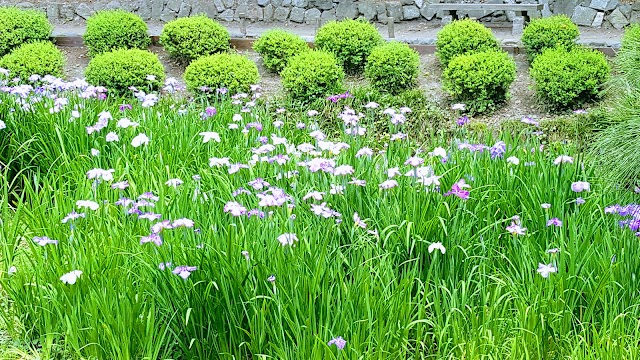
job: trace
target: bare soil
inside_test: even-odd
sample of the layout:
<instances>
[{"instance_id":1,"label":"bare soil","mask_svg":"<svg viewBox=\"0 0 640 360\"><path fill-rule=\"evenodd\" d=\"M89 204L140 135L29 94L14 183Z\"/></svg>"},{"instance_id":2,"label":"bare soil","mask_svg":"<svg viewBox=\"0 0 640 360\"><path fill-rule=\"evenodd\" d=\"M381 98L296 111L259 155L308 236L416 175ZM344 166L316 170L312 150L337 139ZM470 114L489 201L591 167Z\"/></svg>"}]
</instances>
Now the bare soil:
<instances>
[{"instance_id":1,"label":"bare soil","mask_svg":"<svg viewBox=\"0 0 640 360\"><path fill-rule=\"evenodd\" d=\"M528 64L524 55L514 55L517 67L517 77L511 88L511 98L504 106L490 115L478 117L477 119L485 123L495 125L506 119L518 119L524 116L531 116L542 118L552 116L537 104L531 80L528 73ZM428 99L436 102L443 108L449 108L450 100L442 88L441 76L442 71L435 55L431 54L421 55L421 66L419 78L419 86L425 93ZM65 72L68 79L83 78L84 70L90 60L85 47L61 47L67 58L67 62ZM267 97L279 94L283 91L279 75L267 71L263 65L260 56L252 50L245 50L240 53L247 56L257 64L261 77L261 83L264 93ZM182 78L184 71L184 67L169 58L168 54L160 46L153 46L149 49L158 55L165 68L167 77L173 77L183 83ZM346 79L347 85L355 85L367 81L360 77L350 77Z\"/></svg>"}]
</instances>

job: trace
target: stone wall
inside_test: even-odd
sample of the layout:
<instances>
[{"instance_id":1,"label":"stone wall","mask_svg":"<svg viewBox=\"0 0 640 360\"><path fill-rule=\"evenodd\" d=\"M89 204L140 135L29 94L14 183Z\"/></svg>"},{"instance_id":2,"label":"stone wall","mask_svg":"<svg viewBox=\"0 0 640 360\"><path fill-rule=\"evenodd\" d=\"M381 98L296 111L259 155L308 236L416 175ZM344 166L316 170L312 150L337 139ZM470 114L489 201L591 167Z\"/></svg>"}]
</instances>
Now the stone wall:
<instances>
[{"instance_id":1,"label":"stone wall","mask_svg":"<svg viewBox=\"0 0 640 360\"><path fill-rule=\"evenodd\" d=\"M305 23L315 24L318 18L322 22L339 19L363 17L368 20L385 23L390 16L398 21L406 21L422 19L438 21L442 15L429 8L429 2L460 2L460 0L260 0L121 0L39 1L0 0L0 4L8 4L31 8L39 8L45 11L53 22L65 22L88 18L98 10L120 8L139 14L144 20L154 20L166 22L176 18L201 13L222 21L237 21L242 13L250 21L263 21ZM545 5L541 13L533 16L549 16L562 13L572 17L575 22L582 26L622 28L630 23L640 22L640 0L484 0L463 0L467 2L508 3L512 2L535 3L539 2ZM466 14L485 22L497 22L512 21L513 13L500 11L490 12L476 11Z\"/></svg>"}]
</instances>

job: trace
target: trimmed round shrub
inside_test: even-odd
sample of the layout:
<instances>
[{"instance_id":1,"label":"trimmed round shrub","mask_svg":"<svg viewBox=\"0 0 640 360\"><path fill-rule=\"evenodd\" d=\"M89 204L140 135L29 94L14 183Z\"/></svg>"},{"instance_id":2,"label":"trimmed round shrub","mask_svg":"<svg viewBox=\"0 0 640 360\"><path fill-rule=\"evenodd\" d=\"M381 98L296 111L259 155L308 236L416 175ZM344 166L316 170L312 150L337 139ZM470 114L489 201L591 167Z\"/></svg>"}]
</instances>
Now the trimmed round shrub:
<instances>
[{"instance_id":1,"label":"trimmed round shrub","mask_svg":"<svg viewBox=\"0 0 640 360\"><path fill-rule=\"evenodd\" d=\"M166 24L163 29L160 38L160 43L171 56L183 64L187 64L200 57L228 51L230 48L230 36L228 30L220 24L204 15L198 15L196 16L179 18Z\"/></svg>"},{"instance_id":2,"label":"trimmed round shrub","mask_svg":"<svg viewBox=\"0 0 640 360\"><path fill-rule=\"evenodd\" d=\"M419 69L420 61L418 53L407 45L403 43L395 42L390 42L374 48L367 61L365 69L365 76L375 88L382 92L397 93L416 86Z\"/></svg>"},{"instance_id":3,"label":"trimmed round shrub","mask_svg":"<svg viewBox=\"0 0 640 360\"><path fill-rule=\"evenodd\" d=\"M156 89L162 85L165 77L163 65L160 62L157 55L145 50L135 49L120 49L98 55L91 60L85 70L85 75L88 82L94 85L100 86L104 86L111 92L118 94L125 94L129 92L129 88L133 86L141 90Z\"/></svg>"},{"instance_id":4,"label":"trimmed round shrub","mask_svg":"<svg viewBox=\"0 0 640 360\"><path fill-rule=\"evenodd\" d=\"M548 49L536 57L532 64L530 73L535 83L536 94L540 99L555 109L572 109L597 99L603 84L608 80L611 71L604 54L598 51L581 47L575 47L569 50L562 48Z\"/></svg>"},{"instance_id":5,"label":"trimmed round shrub","mask_svg":"<svg viewBox=\"0 0 640 360\"><path fill-rule=\"evenodd\" d=\"M457 20L450 23L443 27L437 34L436 46L437 50L436 55L443 67L446 67L451 60L458 55L489 51L493 50L498 51L501 49L498 41L490 29L489 29L475 20L466 19L462 20Z\"/></svg>"},{"instance_id":6,"label":"trimmed round shrub","mask_svg":"<svg viewBox=\"0 0 640 360\"><path fill-rule=\"evenodd\" d=\"M65 63L64 55L53 43L46 41L27 43L14 50L0 59L0 68L4 68L10 70L10 78L18 77L23 80L27 80L30 76L35 74L43 76L50 75L57 77L62 77Z\"/></svg>"},{"instance_id":7,"label":"trimmed round shrub","mask_svg":"<svg viewBox=\"0 0 640 360\"><path fill-rule=\"evenodd\" d=\"M148 32L148 28L145 22L137 15L121 10L107 10L98 12L87 20L86 32L84 35L84 43L88 48L90 57L93 57L99 54L120 49L147 49L151 42Z\"/></svg>"},{"instance_id":8,"label":"trimmed round shrub","mask_svg":"<svg viewBox=\"0 0 640 360\"><path fill-rule=\"evenodd\" d=\"M210 89L226 88L230 94L235 94L249 91L251 85L257 84L260 80L258 70L256 64L245 56L234 54L214 54L216 55L204 56L194 61L186 68L184 77L187 87L190 91L198 91L204 87Z\"/></svg>"},{"instance_id":9,"label":"trimmed round shrub","mask_svg":"<svg viewBox=\"0 0 640 360\"><path fill-rule=\"evenodd\" d=\"M450 61L443 74L445 90L450 94L455 102L464 103L469 113L480 113L492 110L509 98L509 89L516 76L516 66L514 61L505 51L488 51L456 56Z\"/></svg>"},{"instance_id":10,"label":"trimmed round shrub","mask_svg":"<svg viewBox=\"0 0 640 360\"><path fill-rule=\"evenodd\" d=\"M521 40L526 49L529 61L533 61L535 57L547 49L557 47L563 47L568 49L574 46L580 33L578 27L566 15L558 15L552 17L535 19L530 22L524 30Z\"/></svg>"},{"instance_id":11,"label":"trimmed round shrub","mask_svg":"<svg viewBox=\"0 0 640 360\"><path fill-rule=\"evenodd\" d=\"M335 57L339 64L343 66L344 70L349 73L357 73L363 70L367 59L374 47L382 44L384 40L375 27L375 26L363 20L344 20L339 22L331 21L321 27L318 31L315 40L315 45L317 49L326 51L335 55Z\"/></svg>"},{"instance_id":12,"label":"trimmed round shrub","mask_svg":"<svg viewBox=\"0 0 640 360\"><path fill-rule=\"evenodd\" d=\"M267 31L256 40L253 45L254 50L261 55L265 67L270 71L278 73L282 71L285 67L290 58L296 55L311 50L304 39L297 35L283 30L276 29Z\"/></svg>"},{"instance_id":13,"label":"trimmed round shrub","mask_svg":"<svg viewBox=\"0 0 640 360\"><path fill-rule=\"evenodd\" d=\"M344 78L344 72L332 54L322 51L311 51L292 57L281 74L283 86L292 98L306 102L329 95L341 92Z\"/></svg>"},{"instance_id":14,"label":"trimmed round shrub","mask_svg":"<svg viewBox=\"0 0 640 360\"><path fill-rule=\"evenodd\" d=\"M46 40L50 38L53 26L49 23L45 13L34 10L25 10L14 7L0 7L0 57L8 54L12 49L25 43Z\"/></svg>"}]
</instances>

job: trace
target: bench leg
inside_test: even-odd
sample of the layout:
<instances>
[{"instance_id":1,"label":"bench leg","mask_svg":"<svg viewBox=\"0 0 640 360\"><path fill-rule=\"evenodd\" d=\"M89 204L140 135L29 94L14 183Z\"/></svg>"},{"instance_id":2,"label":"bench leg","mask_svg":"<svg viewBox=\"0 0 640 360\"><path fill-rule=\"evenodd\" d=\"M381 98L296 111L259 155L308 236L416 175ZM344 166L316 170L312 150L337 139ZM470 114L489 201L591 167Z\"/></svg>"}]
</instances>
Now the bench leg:
<instances>
[{"instance_id":1,"label":"bench leg","mask_svg":"<svg viewBox=\"0 0 640 360\"><path fill-rule=\"evenodd\" d=\"M524 16L516 16L513 21L512 35L515 36L521 36L524 30L525 18Z\"/></svg>"}]
</instances>

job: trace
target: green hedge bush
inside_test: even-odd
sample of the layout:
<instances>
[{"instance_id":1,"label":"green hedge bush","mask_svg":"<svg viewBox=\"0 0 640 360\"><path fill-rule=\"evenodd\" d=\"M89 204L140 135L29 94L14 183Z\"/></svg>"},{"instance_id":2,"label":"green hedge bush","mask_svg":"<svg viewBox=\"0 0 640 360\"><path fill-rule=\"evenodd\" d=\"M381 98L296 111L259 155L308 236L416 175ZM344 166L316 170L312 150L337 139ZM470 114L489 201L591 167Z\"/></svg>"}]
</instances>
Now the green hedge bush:
<instances>
[{"instance_id":1,"label":"green hedge bush","mask_svg":"<svg viewBox=\"0 0 640 360\"><path fill-rule=\"evenodd\" d=\"M310 50L309 46L304 39L297 35L283 30L276 29L267 31L256 40L253 45L254 50L261 55L265 67L270 71L278 73L282 71L291 57Z\"/></svg>"},{"instance_id":2,"label":"green hedge bush","mask_svg":"<svg viewBox=\"0 0 640 360\"><path fill-rule=\"evenodd\" d=\"M87 20L87 24L86 31L84 35L84 42L89 51L89 55L93 57L99 54L120 49L147 49L151 42L148 32L148 28L145 22L137 15L121 10L107 10L98 12Z\"/></svg>"},{"instance_id":3,"label":"green hedge bush","mask_svg":"<svg viewBox=\"0 0 640 360\"><path fill-rule=\"evenodd\" d=\"M183 64L187 64L200 57L228 51L230 47L230 36L228 30L220 24L204 15L198 15L196 16L179 18L166 24L163 29L160 38L160 43L171 56Z\"/></svg>"},{"instance_id":4,"label":"green hedge bush","mask_svg":"<svg viewBox=\"0 0 640 360\"><path fill-rule=\"evenodd\" d=\"M420 61L418 53L407 45L403 43L395 42L390 42L374 48L368 59L365 69L365 75L372 85L382 92L397 93L415 87L417 83Z\"/></svg>"},{"instance_id":5,"label":"green hedge bush","mask_svg":"<svg viewBox=\"0 0 640 360\"><path fill-rule=\"evenodd\" d=\"M122 49L100 54L93 58L89 63L85 71L85 75L88 82L94 85L104 86L111 92L118 94L125 94L129 92L129 87L133 86L141 90L157 89L162 85L165 77L164 68L156 55L146 50L134 49Z\"/></svg>"},{"instance_id":6,"label":"green hedge bush","mask_svg":"<svg viewBox=\"0 0 640 360\"><path fill-rule=\"evenodd\" d=\"M283 86L292 98L304 102L308 102L329 95L338 93L342 91L342 83L344 79L344 72L332 54L322 51L311 51L292 57L285 69L281 72Z\"/></svg>"},{"instance_id":7,"label":"green hedge bush","mask_svg":"<svg viewBox=\"0 0 640 360\"><path fill-rule=\"evenodd\" d=\"M535 19L530 22L524 30L521 40L526 49L529 61L533 61L535 57L547 49L557 47L562 47L569 49L575 45L580 33L578 27L566 15L558 15L552 17Z\"/></svg>"},{"instance_id":8,"label":"green hedge bush","mask_svg":"<svg viewBox=\"0 0 640 360\"><path fill-rule=\"evenodd\" d=\"M572 109L597 99L603 85L608 79L611 71L604 54L595 50L579 47L569 50L562 48L548 49L536 57L532 64L530 73L535 83L536 94L543 101L555 109Z\"/></svg>"},{"instance_id":9,"label":"green hedge bush","mask_svg":"<svg viewBox=\"0 0 640 360\"><path fill-rule=\"evenodd\" d=\"M57 77L62 77L65 61L63 53L52 43L47 41L26 43L0 59L0 68L9 69L11 78L18 77L25 81L32 75L36 74L41 76L50 75Z\"/></svg>"},{"instance_id":10,"label":"green hedge bush","mask_svg":"<svg viewBox=\"0 0 640 360\"><path fill-rule=\"evenodd\" d=\"M48 21L45 13L33 10L25 10L14 7L0 7L0 56L6 55L13 49L25 43L37 41L49 40L53 28Z\"/></svg>"},{"instance_id":11,"label":"green hedge bush","mask_svg":"<svg viewBox=\"0 0 640 360\"><path fill-rule=\"evenodd\" d=\"M495 109L497 105L508 99L510 86L515 79L516 71L515 61L504 51L488 51L456 56L450 61L443 74L445 90L451 95L455 102L466 104L467 110L472 113L480 113Z\"/></svg>"},{"instance_id":12,"label":"green hedge bush","mask_svg":"<svg viewBox=\"0 0 640 360\"><path fill-rule=\"evenodd\" d=\"M458 55L495 50L496 51L501 49L498 41L490 29L489 29L475 20L466 19L462 20L457 20L450 23L443 27L437 34L436 46L437 50L436 55L443 67L446 67L451 60Z\"/></svg>"},{"instance_id":13,"label":"green hedge bush","mask_svg":"<svg viewBox=\"0 0 640 360\"><path fill-rule=\"evenodd\" d=\"M375 26L363 20L344 20L339 22L331 21L321 27L318 31L315 40L315 45L317 49L326 51L335 55L336 59L346 72L351 73L357 73L363 70L367 59L374 47L382 44L384 40L375 27Z\"/></svg>"},{"instance_id":14,"label":"green hedge bush","mask_svg":"<svg viewBox=\"0 0 640 360\"><path fill-rule=\"evenodd\" d=\"M184 77L187 87L190 91L198 91L203 87L211 89L226 88L232 94L250 91L250 86L258 83L260 79L257 67L254 62L244 56L236 54L214 54L216 55L204 56L194 61L186 68Z\"/></svg>"}]
</instances>

